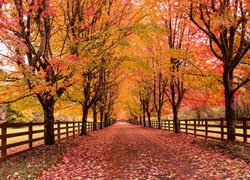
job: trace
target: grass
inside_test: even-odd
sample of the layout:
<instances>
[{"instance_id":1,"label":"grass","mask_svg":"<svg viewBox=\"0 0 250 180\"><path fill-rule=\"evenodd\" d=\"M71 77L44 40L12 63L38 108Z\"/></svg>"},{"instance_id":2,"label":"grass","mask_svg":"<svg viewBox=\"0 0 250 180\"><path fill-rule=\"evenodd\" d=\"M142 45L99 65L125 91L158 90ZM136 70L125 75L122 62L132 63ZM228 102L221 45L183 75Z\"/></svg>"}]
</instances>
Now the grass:
<instances>
[{"instance_id":1,"label":"grass","mask_svg":"<svg viewBox=\"0 0 250 180\"><path fill-rule=\"evenodd\" d=\"M28 140L28 135L23 135L25 136L20 136L9 138L7 138L7 144L10 144L23 141ZM22 132L28 132L28 127L23 127L19 128L8 128L7 130L7 134L10 134ZM35 133L37 134L33 134L33 138L43 137L44 134L42 133ZM42 130L45 128L42 126L35 126L34 125L33 130Z\"/></svg>"},{"instance_id":2,"label":"grass","mask_svg":"<svg viewBox=\"0 0 250 180\"><path fill-rule=\"evenodd\" d=\"M219 127L208 127L208 131L215 131L219 133L208 133L208 136L216 137L220 137L221 128ZM198 126L197 124L196 129L196 133L201 135L205 135L205 132L198 131L201 130L205 130L205 126L204 125ZM242 134L243 136L243 129L237 128L236 129L236 133L238 134ZM236 135L236 139L239 141L242 141L243 143L243 137L237 136ZM194 126L192 125L188 125L188 128L190 129L194 129ZM247 135L250 135L250 129L247 129ZM225 128L222 130L226 133L227 132L227 128ZM182 123L181 128L185 128L185 124L184 126ZM248 138L248 143L250 143L250 138ZM193 133L193 131L189 130L190 131L189 132ZM182 130L183 132L186 130Z\"/></svg>"},{"instance_id":3,"label":"grass","mask_svg":"<svg viewBox=\"0 0 250 180\"><path fill-rule=\"evenodd\" d=\"M193 143L196 144L207 147L210 147L219 149L229 154L232 159L236 158L241 159L245 161L249 164L250 164L250 144L240 142L236 141L236 142L223 141L219 141L207 140L208 141L201 139L196 139L198 140L194 140Z\"/></svg>"},{"instance_id":4,"label":"grass","mask_svg":"<svg viewBox=\"0 0 250 180\"><path fill-rule=\"evenodd\" d=\"M28 135L22 135L24 136L19 136L15 137L7 138L7 144L11 144L28 140ZM28 127L21 127L19 128L7 128L7 134L12 134L22 132L28 132ZM16 152L18 152L24 150L28 148L28 143L27 145L23 145L16 147L8 149L7 152L8 154L12 154ZM35 133L37 134L33 134L33 139L37 138L45 136L44 135L44 133ZM33 126L33 130L44 130L44 126L40 126L42 125L38 126ZM43 140L33 143L34 147L35 146L43 144ZM66 127L66 124L61 124L60 126L61 128ZM66 132L66 129L63 129L60 131L61 133ZM66 137L66 133L65 135L62 135L61 138L62 138ZM70 128L69 131L73 130L73 128ZM57 130L55 130L55 134L57 134ZM2 133L0 129L0 134L1 136L1 132ZM1 144L1 140L0 138L0 142Z\"/></svg>"},{"instance_id":5,"label":"grass","mask_svg":"<svg viewBox=\"0 0 250 180\"><path fill-rule=\"evenodd\" d=\"M62 153L66 152L70 147L76 146L77 145L71 142L73 141L69 139L67 140L66 140L62 143L51 146L41 146L9 159L0 164L0 179L37 179L40 175L43 170L50 167L55 164L61 161L62 159Z\"/></svg>"}]
</instances>

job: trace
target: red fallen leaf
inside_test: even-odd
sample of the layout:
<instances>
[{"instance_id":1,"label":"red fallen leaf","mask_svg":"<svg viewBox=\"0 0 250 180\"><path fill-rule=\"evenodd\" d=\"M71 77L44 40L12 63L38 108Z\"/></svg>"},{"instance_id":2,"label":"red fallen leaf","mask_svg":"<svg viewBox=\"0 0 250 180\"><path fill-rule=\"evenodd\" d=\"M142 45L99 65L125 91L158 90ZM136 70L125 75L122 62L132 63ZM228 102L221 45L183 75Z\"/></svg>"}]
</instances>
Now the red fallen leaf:
<instances>
[{"instance_id":1,"label":"red fallen leaf","mask_svg":"<svg viewBox=\"0 0 250 180\"><path fill-rule=\"evenodd\" d=\"M73 141L79 145L71 148L68 152L63 154L63 161L59 163L55 166L48 169L43 173L41 178L53 179L62 177L65 179L84 178L82 179L93 178L110 179L116 177L116 178L131 179L141 178L148 179L165 179L169 178L180 179L204 179L208 178L215 179L224 179L230 177L238 177L243 179L247 179L250 172L250 166L237 159L232 159L227 155L222 153L218 150L210 148L205 148L191 143L195 138L183 134L177 135L172 133L134 126L124 123L118 123L107 129L93 133L89 136L85 137L78 137ZM244 167L244 173L242 170Z\"/></svg>"}]
</instances>

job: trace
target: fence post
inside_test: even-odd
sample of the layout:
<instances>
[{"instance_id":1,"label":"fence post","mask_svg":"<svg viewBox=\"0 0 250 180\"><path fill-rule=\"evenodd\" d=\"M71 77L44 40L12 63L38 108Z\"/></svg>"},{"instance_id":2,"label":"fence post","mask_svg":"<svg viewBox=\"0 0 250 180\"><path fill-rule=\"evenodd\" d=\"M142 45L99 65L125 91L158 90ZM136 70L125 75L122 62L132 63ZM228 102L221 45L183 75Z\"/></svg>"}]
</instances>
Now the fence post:
<instances>
[{"instance_id":1,"label":"fence post","mask_svg":"<svg viewBox=\"0 0 250 180\"><path fill-rule=\"evenodd\" d=\"M208 121L209 120L205 119L205 137L206 141L208 137Z\"/></svg>"},{"instance_id":2,"label":"fence post","mask_svg":"<svg viewBox=\"0 0 250 180\"><path fill-rule=\"evenodd\" d=\"M194 135L196 138L196 119L194 119Z\"/></svg>"},{"instance_id":3,"label":"fence post","mask_svg":"<svg viewBox=\"0 0 250 180\"><path fill-rule=\"evenodd\" d=\"M1 129L2 132L1 133L3 137L2 136L1 143L1 147L6 146L7 139L8 138L4 137L7 133L7 127L3 126ZM7 155L7 150L6 149L2 149L1 152L1 157L3 157Z\"/></svg>"},{"instance_id":4,"label":"fence post","mask_svg":"<svg viewBox=\"0 0 250 180\"><path fill-rule=\"evenodd\" d=\"M32 140L32 135L33 137L32 132L32 128L33 130L32 125L33 127L32 123L33 122L29 123L28 127L29 135L29 148L32 148L32 143L33 145Z\"/></svg>"},{"instance_id":5,"label":"fence post","mask_svg":"<svg viewBox=\"0 0 250 180\"><path fill-rule=\"evenodd\" d=\"M78 135L80 132L80 122L78 122Z\"/></svg>"},{"instance_id":6,"label":"fence post","mask_svg":"<svg viewBox=\"0 0 250 180\"><path fill-rule=\"evenodd\" d=\"M224 137L224 122L223 124L224 120L223 119L219 119L221 120L221 138L223 141Z\"/></svg>"},{"instance_id":7,"label":"fence post","mask_svg":"<svg viewBox=\"0 0 250 180\"><path fill-rule=\"evenodd\" d=\"M58 141L59 143L60 141L60 122L58 122L57 127Z\"/></svg>"},{"instance_id":8,"label":"fence post","mask_svg":"<svg viewBox=\"0 0 250 180\"><path fill-rule=\"evenodd\" d=\"M170 131L170 120L168 120L168 131Z\"/></svg>"},{"instance_id":9,"label":"fence post","mask_svg":"<svg viewBox=\"0 0 250 180\"><path fill-rule=\"evenodd\" d=\"M245 143L247 143L247 119L243 119L243 138Z\"/></svg>"},{"instance_id":10,"label":"fence post","mask_svg":"<svg viewBox=\"0 0 250 180\"><path fill-rule=\"evenodd\" d=\"M187 122L189 121L185 120L185 131L187 135L188 133L188 127Z\"/></svg>"},{"instance_id":11,"label":"fence post","mask_svg":"<svg viewBox=\"0 0 250 180\"><path fill-rule=\"evenodd\" d=\"M69 133L68 128L68 122L66 122L66 137L70 136L69 135L69 134L68 131Z\"/></svg>"},{"instance_id":12,"label":"fence post","mask_svg":"<svg viewBox=\"0 0 250 180\"><path fill-rule=\"evenodd\" d=\"M75 122L73 120L73 137L75 137Z\"/></svg>"}]
</instances>

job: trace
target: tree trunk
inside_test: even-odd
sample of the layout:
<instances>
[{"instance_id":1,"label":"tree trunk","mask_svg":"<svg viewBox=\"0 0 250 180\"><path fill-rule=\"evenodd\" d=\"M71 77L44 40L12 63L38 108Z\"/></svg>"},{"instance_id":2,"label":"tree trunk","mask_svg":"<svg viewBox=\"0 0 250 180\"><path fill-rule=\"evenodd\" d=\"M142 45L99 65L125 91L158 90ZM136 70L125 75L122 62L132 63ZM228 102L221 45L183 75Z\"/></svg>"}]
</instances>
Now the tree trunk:
<instances>
[{"instance_id":1,"label":"tree trunk","mask_svg":"<svg viewBox=\"0 0 250 180\"><path fill-rule=\"evenodd\" d=\"M148 122L148 126L151 127L151 113L147 112Z\"/></svg>"},{"instance_id":2,"label":"tree trunk","mask_svg":"<svg viewBox=\"0 0 250 180\"><path fill-rule=\"evenodd\" d=\"M141 122L139 122L141 126L142 124L142 117L141 116L139 117L140 121Z\"/></svg>"},{"instance_id":3,"label":"tree trunk","mask_svg":"<svg viewBox=\"0 0 250 180\"><path fill-rule=\"evenodd\" d=\"M159 112L157 113L158 117L158 129L161 129L161 112Z\"/></svg>"},{"instance_id":4,"label":"tree trunk","mask_svg":"<svg viewBox=\"0 0 250 180\"><path fill-rule=\"evenodd\" d=\"M104 127L107 127L108 125L108 113L104 113Z\"/></svg>"},{"instance_id":5,"label":"tree trunk","mask_svg":"<svg viewBox=\"0 0 250 180\"><path fill-rule=\"evenodd\" d=\"M100 129L103 129L103 117L104 113L103 110L100 110Z\"/></svg>"},{"instance_id":6,"label":"tree trunk","mask_svg":"<svg viewBox=\"0 0 250 180\"><path fill-rule=\"evenodd\" d=\"M87 135L87 124L88 110L87 109L83 107L82 112L83 110L82 114L83 112L82 119L82 124L80 136Z\"/></svg>"},{"instance_id":7,"label":"tree trunk","mask_svg":"<svg viewBox=\"0 0 250 180\"><path fill-rule=\"evenodd\" d=\"M234 94L232 84L233 86L233 75L226 72L225 71L223 75L224 87L225 105L225 111L227 126L227 139L230 141L235 141L236 138L235 133L235 118L234 101Z\"/></svg>"},{"instance_id":8,"label":"tree trunk","mask_svg":"<svg viewBox=\"0 0 250 180\"><path fill-rule=\"evenodd\" d=\"M51 145L55 144L54 127L54 103L52 99L51 102L49 102L45 103L44 108L43 106L44 114L44 141L45 145Z\"/></svg>"},{"instance_id":9,"label":"tree trunk","mask_svg":"<svg viewBox=\"0 0 250 180\"><path fill-rule=\"evenodd\" d=\"M97 129L97 115L96 106L95 103L92 109L93 111L93 130L96 131Z\"/></svg>"},{"instance_id":10,"label":"tree trunk","mask_svg":"<svg viewBox=\"0 0 250 180\"><path fill-rule=\"evenodd\" d=\"M44 116L44 141L45 145L51 145L55 144L54 127L54 106L56 101L53 96L48 96L45 100L41 95L37 95L37 97L39 100L43 108Z\"/></svg>"},{"instance_id":11,"label":"tree trunk","mask_svg":"<svg viewBox=\"0 0 250 180\"><path fill-rule=\"evenodd\" d=\"M174 107L173 108L173 114L174 118L173 116L174 126L174 131L175 133L179 133L180 131L180 126L178 118L178 108Z\"/></svg>"},{"instance_id":12,"label":"tree trunk","mask_svg":"<svg viewBox=\"0 0 250 180\"><path fill-rule=\"evenodd\" d=\"M110 119L108 117L107 122L107 126L110 126Z\"/></svg>"},{"instance_id":13,"label":"tree trunk","mask_svg":"<svg viewBox=\"0 0 250 180\"><path fill-rule=\"evenodd\" d=\"M144 109L143 112L143 124L146 128L146 113Z\"/></svg>"}]
</instances>

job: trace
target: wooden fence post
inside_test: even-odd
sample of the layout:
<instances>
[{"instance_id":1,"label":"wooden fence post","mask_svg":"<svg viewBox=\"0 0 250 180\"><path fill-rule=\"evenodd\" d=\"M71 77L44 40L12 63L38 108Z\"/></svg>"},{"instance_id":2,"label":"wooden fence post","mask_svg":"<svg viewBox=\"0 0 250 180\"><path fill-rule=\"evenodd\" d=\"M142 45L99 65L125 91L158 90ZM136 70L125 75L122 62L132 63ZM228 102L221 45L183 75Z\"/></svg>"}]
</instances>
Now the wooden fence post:
<instances>
[{"instance_id":1,"label":"wooden fence post","mask_svg":"<svg viewBox=\"0 0 250 180\"><path fill-rule=\"evenodd\" d=\"M207 141L208 137L208 120L206 118L205 123L205 138Z\"/></svg>"},{"instance_id":2,"label":"wooden fence post","mask_svg":"<svg viewBox=\"0 0 250 180\"><path fill-rule=\"evenodd\" d=\"M170 120L168 120L168 131L170 131Z\"/></svg>"},{"instance_id":3,"label":"wooden fence post","mask_svg":"<svg viewBox=\"0 0 250 180\"><path fill-rule=\"evenodd\" d=\"M69 130L68 123L67 121L66 124L66 137L70 136L69 135L69 133L67 132L69 132L68 128Z\"/></svg>"},{"instance_id":4,"label":"wooden fence post","mask_svg":"<svg viewBox=\"0 0 250 180\"><path fill-rule=\"evenodd\" d=\"M196 119L194 119L194 135L196 138Z\"/></svg>"},{"instance_id":5,"label":"wooden fence post","mask_svg":"<svg viewBox=\"0 0 250 180\"><path fill-rule=\"evenodd\" d=\"M243 119L243 139L246 144L247 142L247 119Z\"/></svg>"},{"instance_id":6,"label":"wooden fence post","mask_svg":"<svg viewBox=\"0 0 250 180\"><path fill-rule=\"evenodd\" d=\"M75 137L75 122L73 120L73 137Z\"/></svg>"},{"instance_id":7,"label":"wooden fence post","mask_svg":"<svg viewBox=\"0 0 250 180\"><path fill-rule=\"evenodd\" d=\"M58 122L57 127L58 141L59 143L60 141L60 122Z\"/></svg>"},{"instance_id":8,"label":"wooden fence post","mask_svg":"<svg viewBox=\"0 0 250 180\"><path fill-rule=\"evenodd\" d=\"M223 124L224 120L223 119L219 119L221 120L221 138L223 141L224 137L224 122Z\"/></svg>"},{"instance_id":9,"label":"wooden fence post","mask_svg":"<svg viewBox=\"0 0 250 180\"><path fill-rule=\"evenodd\" d=\"M187 135L188 131L188 126L187 122L189 121L185 120L185 131Z\"/></svg>"},{"instance_id":10,"label":"wooden fence post","mask_svg":"<svg viewBox=\"0 0 250 180\"><path fill-rule=\"evenodd\" d=\"M32 143L33 145L32 140L32 135L33 137L32 132L32 128L33 130L32 125L33 127L32 123L32 122L28 124L29 138L28 138L30 142L29 143L29 148L32 148Z\"/></svg>"},{"instance_id":11,"label":"wooden fence post","mask_svg":"<svg viewBox=\"0 0 250 180\"><path fill-rule=\"evenodd\" d=\"M7 138L6 137L2 137L1 142L1 147L6 146ZM1 131L2 136L5 136L7 133L7 127L3 126L1 130L2 132ZM6 149L2 149L1 152L1 157L3 157L7 155L7 150Z\"/></svg>"},{"instance_id":12,"label":"wooden fence post","mask_svg":"<svg viewBox=\"0 0 250 180\"><path fill-rule=\"evenodd\" d=\"M80 122L78 122L78 135L80 132Z\"/></svg>"}]
</instances>

